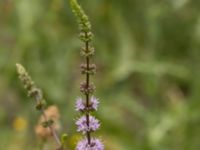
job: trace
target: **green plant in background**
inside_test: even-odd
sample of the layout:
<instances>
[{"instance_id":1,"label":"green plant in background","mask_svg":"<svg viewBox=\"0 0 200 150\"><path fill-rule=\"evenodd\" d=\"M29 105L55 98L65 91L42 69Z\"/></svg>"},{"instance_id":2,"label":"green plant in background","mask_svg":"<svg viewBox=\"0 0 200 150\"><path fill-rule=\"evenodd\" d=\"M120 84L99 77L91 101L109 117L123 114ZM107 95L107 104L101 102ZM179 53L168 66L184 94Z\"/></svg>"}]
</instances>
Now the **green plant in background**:
<instances>
[{"instance_id":1,"label":"green plant in background","mask_svg":"<svg viewBox=\"0 0 200 150\"><path fill-rule=\"evenodd\" d=\"M100 125L99 120L98 120L93 116L91 114L92 111L96 111L99 103L98 99L93 96L91 96L95 90L95 86L91 83L90 82L90 77L92 74L93 76L96 71L96 65L92 63L91 62L91 58L94 54L94 49L91 45L91 43L93 35L91 31L91 25L87 16L81 7L77 2L77 0L71 0L71 6L73 11L77 18L79 26L80 32L79 36L81 41L85 44L84 45L81 49L81 54L86 62L81 64L81 73L85 75L85 81L80 84L80 90L84 95L85 96L85 100L81 98L78 98L76 104L76 110L81 112L84 115L75 122L78 127L77 131L83 133L86 137L78 142L76 149L79 150L102 150L104 149L104 145L102 144L101 140L97 138L93 138L90 134L98 129L99 129Z\"/></svg>"}]
</instances>

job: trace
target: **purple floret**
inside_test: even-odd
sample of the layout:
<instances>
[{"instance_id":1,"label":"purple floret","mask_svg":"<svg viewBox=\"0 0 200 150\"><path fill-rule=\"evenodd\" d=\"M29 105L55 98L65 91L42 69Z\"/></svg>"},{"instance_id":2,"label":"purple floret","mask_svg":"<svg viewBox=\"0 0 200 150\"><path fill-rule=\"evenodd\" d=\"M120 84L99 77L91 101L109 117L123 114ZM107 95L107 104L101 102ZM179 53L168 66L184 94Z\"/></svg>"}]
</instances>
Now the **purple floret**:
<instances>
[{"instance_id":1,"label":"purple floret","mask_svg":"<svg viewBox=\"0 0 200 150\"><path fill-rule=\"evenodd\" d=\"M78 98L76 102L76 106L75 107L76 111L84 111L85 107L85 105L82 98Z\"/></svg>"},{"instance_id":2,"label":"purple floret","mask_svg":"<svg viewBox=\"0 0 200 150\"><path fill-rule=\"evenodd\" d=\"M76 103L75 107L76 111L81 111L82 112L86 110L86 106L83 99L82 98L78 98L76 101ZM87 109L90 110L96 110L97 112L99 102L97 98L93 96L90 98L90 103Z\"/></svg>"},{"instance_id":3,"label":"purple floret","mask_svg":"<svg viewBox=\"0 0 200 150\"><path fill-rule=\"evenodd\" d=\"M89 131L93 131L97 130L100 126L99 120L98 120L94 117L93 116L89 116L89 126L88 128L86 116L83 116L77 120L76 123L76 124L78 127L77 131L80 132L82 132L84 134Z\"/></svg>"},{"instance_id":4,"label":"purple floret","mask_svg":"<svg viewBox=\"0 0 200 150\"><path fill-rule=\"evenodd\" d=\"M99 102L97 98L93 96L92 96L90 100L91 104L91 108L94 110L97 110Z\"/></svg>"},{"instance_id":5,"label":"purple floret","mask_svg":"<svg viewBox=\"0 0 200 150\"><path fill-rule=\"evenodd\" d=\"M76 149L77 150L104 150L104 146L102 142L98 139L97 138L93 138L91 139L91 143L89 146L87 139L85 138L86 139L82 139L82 140L78 142Z\"/></svg>"}]
</instances>

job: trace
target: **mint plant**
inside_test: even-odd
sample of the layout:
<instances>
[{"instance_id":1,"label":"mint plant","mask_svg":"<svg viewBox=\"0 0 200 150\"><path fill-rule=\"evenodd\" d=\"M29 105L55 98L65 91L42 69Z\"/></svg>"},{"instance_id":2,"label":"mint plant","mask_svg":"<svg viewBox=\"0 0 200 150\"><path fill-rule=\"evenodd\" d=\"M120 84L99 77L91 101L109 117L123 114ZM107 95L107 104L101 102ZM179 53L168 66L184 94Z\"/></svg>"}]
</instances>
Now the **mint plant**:
<instances>
[{"instance_id":1,"label":"mint plant","mask_svg":"<svg viewBox=\"0 0 200 150\"><path fill-rule=\"evenodd\" d=\"M76 122L77 127L77 131L82 133L85 137L80 141L78 143L76 149L79 150L103 150L104 146L100 139L92 137L91 133L95 131L100 128L100 123L98 119L97 119L92 115L90 114L94 111L97 111L99 100L93 95L95 88L94 84L90 81L91 76L95 74L96 72L96 66L95 64L91 62L91 59L94 54L94 48L91 44L92 38L93 40L93 35L91 31L91 25L87 15L85 13L81 6L78 4L77 0L71 0L71 6L74 14L76 15L79 26L80 33L79 36L80 40L83 42L83 46L80 53L84 60L84 64L83 62L80 67L81 69L81 73L86 76L85 77L85 81L81 82L80 86L80 90L84 96L84 98L78 98L76 102L76 110L80 112L83 116L80 117Z\"/></svg>"}]
</instances>

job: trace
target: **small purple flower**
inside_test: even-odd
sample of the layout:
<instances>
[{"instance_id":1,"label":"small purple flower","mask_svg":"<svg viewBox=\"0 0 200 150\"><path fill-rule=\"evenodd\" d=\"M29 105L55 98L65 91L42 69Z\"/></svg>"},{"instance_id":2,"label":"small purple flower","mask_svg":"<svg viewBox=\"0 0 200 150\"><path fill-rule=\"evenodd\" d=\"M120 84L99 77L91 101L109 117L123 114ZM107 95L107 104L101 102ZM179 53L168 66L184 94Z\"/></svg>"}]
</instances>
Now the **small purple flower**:
<instances>
[{"instance_id":1,"label":"small purple flower","mask_svg":"<svg viewBox=\"0 0 200 150\"><path fill-rule=\"evenodd\" d=\"M88 107L88 110L92 110L90 111L95 110L97 111L98 106L99 102L97 98L93 96L90 98L90 103ZM76 106L75 107L76 111L81 111L82 112L86 110L86 107L84 102L82 98L78 98L76 102Z\"/></svg>"},{"instance_id":2,"label":"small purple flower","mask_svg":"<svg viewBox=\"0 0 200 150\"><path fill-rule=\"evenodd\" d=\"M86 116L83 116L77 120L76 123L76 124L78 127L77 131L80 132L82 132L84 134L88 131L93 131L97 130L100 126L99 120L98 120L94 117L93 116L89 116L89 126L88 128Z\"/></svg>"},{"instance_id":3,"label":"small purple flower","mask_svg":"<svg viewBox=\"0 0 200 150\"><path fill-rule=\"evenodd\" d=\"M78 98L76 102L76 107L75 105L76 111L84 111L85 109L85 105L82 98Z\"/></svg>"},{"instance_id":4,"label":"small purple flower","mask_svg":"<svg viewBox=\"0 0 200 150\"><path fill-rule=\"evenodd\" d=\"M96 110L97 110L99 102L97 98L93 96L92 96L90 100L91 102L91 109Z\"/></svg>"},{"instance_id":5,"label":"small purple flower","mask_svg":"<svg viewBox=\"0 0 200 150\"><path fill-rule=\"evenodd\" d=\"M89 146L87 139L86 138L78 142L76 149L77 150L104 150L104 146L102 142L98 139L97 138L93 138L91 139L91 143Z\"/></svg>"}]
</instances>

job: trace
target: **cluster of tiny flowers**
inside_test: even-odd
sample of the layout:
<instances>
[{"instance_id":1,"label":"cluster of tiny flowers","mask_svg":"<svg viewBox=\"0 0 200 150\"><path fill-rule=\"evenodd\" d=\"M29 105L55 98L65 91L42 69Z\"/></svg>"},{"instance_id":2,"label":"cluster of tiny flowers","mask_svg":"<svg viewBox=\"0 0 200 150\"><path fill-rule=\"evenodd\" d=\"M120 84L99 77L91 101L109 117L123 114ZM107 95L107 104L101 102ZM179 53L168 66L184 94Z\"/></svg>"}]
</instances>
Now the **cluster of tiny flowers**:
<instances>
[{"instance_id":1,"label":"cluster of tiny flowers","mask_svg":"<svg viewBox=\"0 0 200 150\"><path fill-rule=\"evenodd\" d=\"M98 119L97 119L93 116L90 115L89 118L89 126L87 123L87 118L84 114L84 116L82 116L76 121L77 129L78 132L82 132L84 134L88 133L86 132L91 132L95 131L100 128L100 124ZM104 148L104 146L100 139L95 138L91 138L91 141L89 145L88 142L87 138L85 138L81 140L77 143L76 150L103 150ZM78 98L76 102L76 107L75 105L76 110L81 112L82 113L83 113L89 109L90 110L96 111L98 109L98 105L99 103L98 99L93 96L91 96L90 101L89 107L87 107L83 99L82 98Z\"/></svg>"},{"instance_id":2,"label":"cluster of tiny flowers","mask_svg":"<svg viewBox=\"0 0 200 150\"><path fill-rule=\"evenodd\" d=\"M76 150L103 150L104 149L104 145L102 143L99 139L93 138L91 139L91 143L89 146L87 139L86 138L78 142Z\"/></svg>"},{"instance_id":3,"label":"cluster of tiny flowers","mask_svg":"<svg viewBox=\"0 0 200 150\"><path fill-rule=\"evenodd\" d=\"M86 108L92 111L95 111L93 110L97 111L98 106L99 102L98 99L93 96L92 96L90 100L90 102L89 107L86 107L86 105L83 99L82 98L78 98L76 102L76 106L75 107L76 111L79 111L83 112L87 109Z\"/></svg>"},{"instance_id":4,"label":"cluster of tiny flowers","mask_svg":"<svg viewBox=\"0 0 200 150\"><path fill-rule=\"evenodd\" d=\"M82 132L84 134L89 131L96 131L100 126L99 120L98 120L94 117L90 115L89 118L89 126L87 125L87 121L86 116L83 116L76 121L76 124L78 127L77 131L80 132Z\"/></svg>"}]
</instances>

